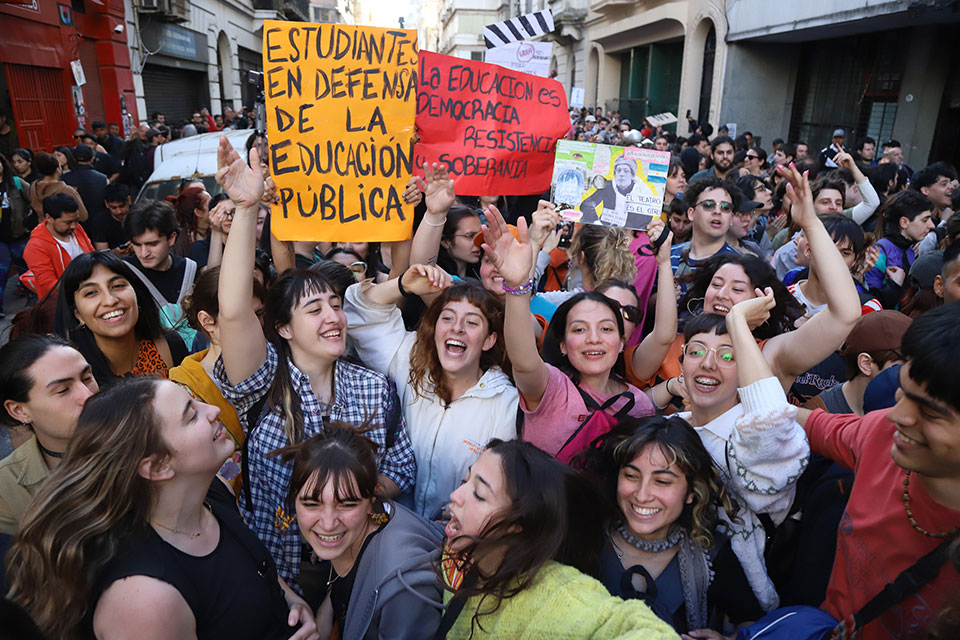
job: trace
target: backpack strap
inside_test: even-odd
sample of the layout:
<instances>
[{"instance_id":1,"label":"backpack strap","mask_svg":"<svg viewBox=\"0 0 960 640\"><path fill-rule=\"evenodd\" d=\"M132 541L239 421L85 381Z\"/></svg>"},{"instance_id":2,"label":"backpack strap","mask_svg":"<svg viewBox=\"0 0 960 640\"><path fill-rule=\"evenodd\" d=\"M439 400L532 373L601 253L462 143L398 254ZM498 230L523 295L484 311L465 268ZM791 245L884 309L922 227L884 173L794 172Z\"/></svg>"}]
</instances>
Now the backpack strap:
<instances>
[{"instance_id":1,"label":"backpack strap","mask_svg":"<svg viewBox=\"0 0 960 640\"><path fill-rule=\"evenodd\" d=\"M591 419L597 411L605 411L610 408L619 400L625 397L626 401L623 407L612 416L618 420L626 416L633 407L635 403L635 399L633 395L629 390L614 395L609 398L601 405L581 388L577 385L575 385L590 413L571 434L557 452L555 456L559 455L577 436Z\"/></svg>"},{"instance_id":2,"label":"backpack strap","mask_svg":"<svg viewBox=\"0 0 960 640\"><path fill-rule=\"evenodd\" d=\"M242 446L241 469L241 483L243 496L248 511L253 512L252 497L250 488L250 484L248 444L255 429L257 428L262 411L267 402L267 398L268 392L253 405L246 413L244 417L247 428L247 434Z\"/></svg>"},{"instance_id":3,"label":"backpack strap","mask_svg":"<svg viewBox=\"0 0 960 640\"><path fill-rule=\"evenodd\" d=\"M176 304L179 305L183 299L192 289L196 275L198 266L196 262L190 258L185 258L186 262L184 275Z\"/></svg>"},{"instance_id":4,"label":"backpack strap","mask_svg":"<svg viewBox=\"0 0 960 640\"><path fill-rule=\"evenodd\" d=\"M960 536L959 532L944 539L939 545L901 573L858 611L845 619L834 629L833 638L850 638L857 631L895 605L917 592L936 578L947 559L947 547Z\"/></svg>"}]
</instances>

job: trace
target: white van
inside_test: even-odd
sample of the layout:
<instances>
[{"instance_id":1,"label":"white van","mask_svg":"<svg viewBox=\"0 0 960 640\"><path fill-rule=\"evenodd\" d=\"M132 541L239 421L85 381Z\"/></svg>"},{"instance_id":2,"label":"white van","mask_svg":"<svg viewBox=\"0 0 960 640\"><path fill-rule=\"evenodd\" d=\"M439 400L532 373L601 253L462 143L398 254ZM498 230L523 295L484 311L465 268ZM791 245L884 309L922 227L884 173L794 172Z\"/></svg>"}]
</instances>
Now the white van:
<instances>
[{"instance_id":1,"label":"white van","mask_svg":"<svg viewBox=\"0 0 960 640\"><path fill-rule=\"evenodd\" d=\"M207 190L212 196L221 190L215 179L217 168L217 152L220 136L225 133L230 142L242 157L246 157L246 141L255 131L251 129L204 133L163 144L157 147L154 158L154 171L140 191L136 199L163 199L167 196L176 195L178 185L183 178L197 179L203 182Z\"/></svg>"}]
</instances>

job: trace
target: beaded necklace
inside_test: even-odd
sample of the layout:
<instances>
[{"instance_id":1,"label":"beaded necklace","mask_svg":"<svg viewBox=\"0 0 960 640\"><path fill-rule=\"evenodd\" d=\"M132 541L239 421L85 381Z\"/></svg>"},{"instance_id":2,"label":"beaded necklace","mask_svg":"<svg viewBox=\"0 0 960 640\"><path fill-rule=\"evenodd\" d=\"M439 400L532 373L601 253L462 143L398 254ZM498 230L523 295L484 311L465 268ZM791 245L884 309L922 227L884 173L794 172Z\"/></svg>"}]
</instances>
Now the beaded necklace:
<instances>
[{"instance_id":1,"label":"beaded necklace","mask_svg":"<svg viewBox=\"0 0 960 640\"><path fill-rule=\"evenodd\" d=\"M906 471L903 487L904 487L902 496L907 517L914 529L927 537L938 538L942 539L952 535L960 531L960 526L947 531L935 532L931 532L920 526L914 517L910 506L909 483L911 471Z\"/></svg>"}]
</instances>

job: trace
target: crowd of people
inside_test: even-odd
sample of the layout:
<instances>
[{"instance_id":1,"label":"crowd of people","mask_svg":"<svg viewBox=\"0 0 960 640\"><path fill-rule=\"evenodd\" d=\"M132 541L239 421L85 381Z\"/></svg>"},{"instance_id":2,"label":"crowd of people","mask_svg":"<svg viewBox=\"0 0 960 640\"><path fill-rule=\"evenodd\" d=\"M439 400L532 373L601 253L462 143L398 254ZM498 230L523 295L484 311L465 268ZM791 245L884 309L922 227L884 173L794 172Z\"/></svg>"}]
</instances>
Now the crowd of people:
<instances>
[{"instance_id":1,"label":"crowd of people","mask_svg":"<svg viewBox=\"0 0 960 640\"><path fill-rule=\"evenodd\" d=\"M124 142L102 122L74 133L77 146L0 156L0 284L14 271L36 299L13 323L13 336L0 350L5 456L0 462L0 539L5 552L3 626L17 638L584 638L909 638L939 640L960 635L960 384L952 375L960 353L960 199L955 168L941 161L913 171L896 142L859 141L851 153L840 128L818 155L803 141L775 141L768 152L747 132L734 138L688 117L688 137L598 110L571 110L570 138L604 144L670 151L662 214L643 231L589 224L566 227L547 196L459 195L447 167L430 162L401 188L415 219L412 239L399 242L279 242L269 230L276 189L253 133L243 154L220 138L216 194L188 178L168 201L134 200L156 147L175 137L251 125L246 109L213 117L204 109L174 128L158 113Z\"/></svg>"}]
</instances>

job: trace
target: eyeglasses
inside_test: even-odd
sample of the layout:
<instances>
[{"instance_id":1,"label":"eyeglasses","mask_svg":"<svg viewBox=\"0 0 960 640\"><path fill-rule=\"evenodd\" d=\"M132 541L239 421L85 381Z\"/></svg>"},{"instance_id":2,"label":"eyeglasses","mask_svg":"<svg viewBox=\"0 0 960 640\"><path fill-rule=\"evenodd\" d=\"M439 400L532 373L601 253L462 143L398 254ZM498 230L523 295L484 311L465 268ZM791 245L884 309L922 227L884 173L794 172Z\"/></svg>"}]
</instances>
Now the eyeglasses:
<instances>
[{"instance_id":1,"label":"eyeglasses","mask_svg":"<svg viewBox=\"0 0 960 640\"><path fill-rule=\"evenodd\" d=\"M72 138L76 140L79 140L83 138L83 136L81 135L73 135Z\"/></svg>"},{"instance_id":2,"label":"eyeglasses","mask_svg":"<svg viewBox=\"0 0 960 640\"><path fill-rule=\"evenodd\" d=\"M729 368L737 365L736 364L733 347L727 346L722 346L715 348L707 348L704 344L695 341L685 345L683 352L685 358L694 361L699 361L705 358L709 352L713 352L717 363L720 367Z\"/></svg>"},{"instance_id":3,"label":"eyeglasses","mask_svg":"<svg viewBox=\"0 0 960 640\"><path fill-rule=\"evenodd\" d=\"M367 267L367 263L362 261L358 261L350 264L349 269L355 274L365 274Z\"/></svg>"},{"instance_id":4,"label":"eyeglasses","mask_svg":"<svg viewBox=\"0 0 960 640\"><path fill-rule=\"evenodd\" d=\"M619 309L624 320L629 322L638 323L641 318L641 313L639 308L634 305L625 305L621 304Z\"/></svg>"},{"instance_id":5,"label":"eyeglasses","mask_svg":"<svg viewBox=\"0 0 960 640\"><path fill-rule=\"evenodd\" d=\"M705 212L712 213L719 207L720 213L729 213L733 210L733 206L731 202L717 202L713 200L704 200L696 204L695 207L702 207Z\"/></svg>"},{"instance_id":6,"label":"eyeglasses","mask_svg":"<svg viewBox=\"0 0 960 640\"><path fill-rule=\"evenodd\" d=\"M452 235L455 237L463 237L472 242L481 232L470 232L468 233L458 233Z\"/></svg>"},{"instance_id":7,"label":"eyeglasses","mask_svg":"<svg viewBox=\"0 0 960 640\"><path fill-rule=\"evenodd\" d=\"M761 159L760 158L760 156L747 154L745 157L748 159L757 160Z\"/></svg>"}]
</instances>

